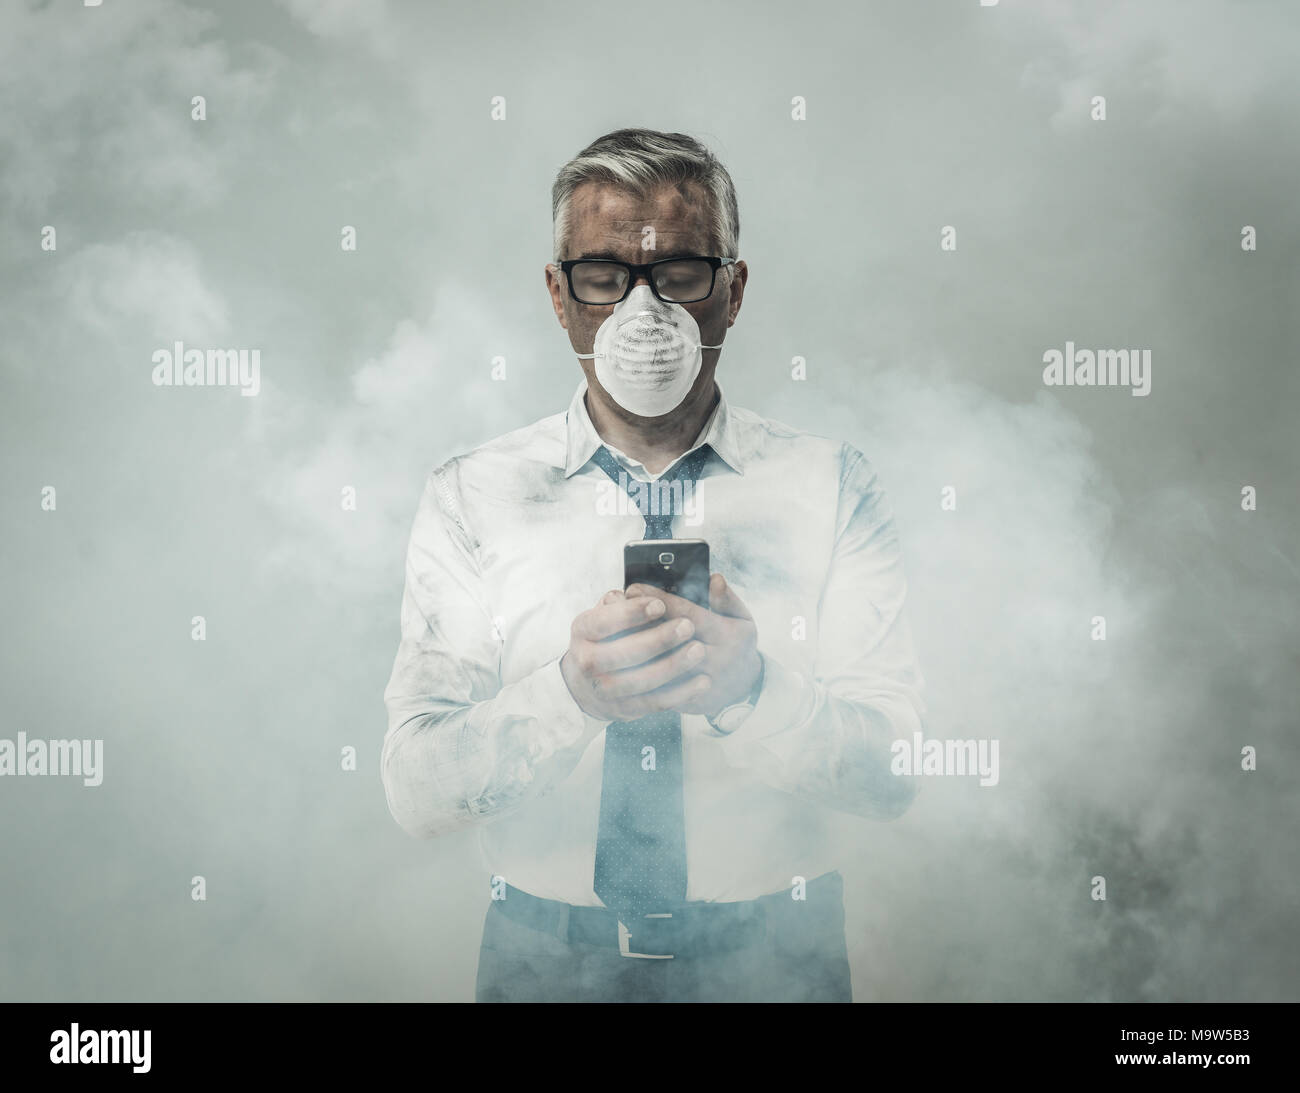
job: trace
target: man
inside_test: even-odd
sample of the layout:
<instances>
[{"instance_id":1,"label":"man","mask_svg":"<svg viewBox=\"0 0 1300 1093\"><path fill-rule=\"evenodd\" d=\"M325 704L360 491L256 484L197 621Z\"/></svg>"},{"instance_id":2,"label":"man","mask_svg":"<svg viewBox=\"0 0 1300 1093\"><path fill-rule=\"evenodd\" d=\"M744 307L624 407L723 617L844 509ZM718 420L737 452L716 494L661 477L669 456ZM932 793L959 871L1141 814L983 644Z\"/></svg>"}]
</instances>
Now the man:
<instances>
[{"instance_id":1,"label":"man","mask_svg":"<svg viewBox=\"0 0 1300 1093\"><path fill-rule=\"evenodd\" d=\"M736 194L726 170L701 144L683 135L624 129L598 139L561 170L552 189L556 260L544 271L552 303L585 374L568 409L450 460L430 474L410 538L399 652L385 696L390 718L381 762L389 810L406 831L425 838L474 824L493 879L478 968L478 1000L851 1000L835 815L890 819L908 808L916 784L890 773L891 743L920 729L922 684L903 612L905 585L891 512L866 458L852 447L793 429L728 404L715 377L722 344L742 305L748 266L739 260ZM709 609L646 585L623 586L623 544L645 538L704 538L710 549Z\"/></svg>"}]
</instances>

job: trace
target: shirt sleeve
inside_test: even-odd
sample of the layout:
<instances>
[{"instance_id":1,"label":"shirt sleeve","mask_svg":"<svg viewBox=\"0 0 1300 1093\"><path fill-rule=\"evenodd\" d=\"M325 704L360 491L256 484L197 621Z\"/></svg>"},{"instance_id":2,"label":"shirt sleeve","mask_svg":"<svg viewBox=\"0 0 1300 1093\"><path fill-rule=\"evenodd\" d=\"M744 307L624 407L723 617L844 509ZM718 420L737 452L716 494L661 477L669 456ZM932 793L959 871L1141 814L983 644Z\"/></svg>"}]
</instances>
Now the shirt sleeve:
<instances>
[{"instance_id":1,"label":"shirt sleeve","mask_svg":"<svg viewBox=\"0 0 1300 1093\"><path fill-rule=\"evenodd\" d=\"M769 785L839 810L875 819L892 819L906 810L920 786L916 775L895 775L891 768L894 740L906 740L910 749L913 733L921 731L924 714L923 683L904 610L906 583L892 510L872 468L860 451L844 446L834 548L819 607L816 664L811 674L794 671L770 653L759 634L759 649L764 661L764 679L755 709L722 743L731 763L748 769Z\"/></svg>"},{"instance_id":2,"label":"shirt sleeve","mask_svg":"<svg viewBox=\"0 0 1300 1093\"><path fill-rule=\"evenodd\" d=\"M485 599L473 536L464 524L453 461L431 473L418 506L407 553L400 642L390 681L384 694L389 719L380 763L389 812L403 829L416 837L430 837L501 816L549 789L571 772L588 744L608 724L586 715L569 693L558 666L562 651L527 675L503 686L500 675L501 638Z\"/></svg>"}]
</instances>

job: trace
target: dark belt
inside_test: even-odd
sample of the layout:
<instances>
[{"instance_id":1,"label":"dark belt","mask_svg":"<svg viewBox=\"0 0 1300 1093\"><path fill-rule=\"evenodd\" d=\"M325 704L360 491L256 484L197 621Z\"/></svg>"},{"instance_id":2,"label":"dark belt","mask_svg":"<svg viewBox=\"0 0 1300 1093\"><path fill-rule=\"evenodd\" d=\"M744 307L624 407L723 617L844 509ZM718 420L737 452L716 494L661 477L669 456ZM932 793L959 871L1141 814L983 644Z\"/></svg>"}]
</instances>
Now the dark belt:
<instances>
[{"instance_id":1,"label":"dark belt","mask_svg":"<svg viewBox=\"0 0 1300 1093\"><path fill-rule=\"evenodd\" d=\"M585 907L537 897L507 884L504 899L493 902L494 909L515 922L557 937L564 942L614 950L627 957L651 958L696 957L740 950L763 940L766 933L765 900L790 897L784 892L750 901L712 903L696 902L682 903L662 912L624 921L614 911L601 907Z\"/></svg>"}]
</instances>

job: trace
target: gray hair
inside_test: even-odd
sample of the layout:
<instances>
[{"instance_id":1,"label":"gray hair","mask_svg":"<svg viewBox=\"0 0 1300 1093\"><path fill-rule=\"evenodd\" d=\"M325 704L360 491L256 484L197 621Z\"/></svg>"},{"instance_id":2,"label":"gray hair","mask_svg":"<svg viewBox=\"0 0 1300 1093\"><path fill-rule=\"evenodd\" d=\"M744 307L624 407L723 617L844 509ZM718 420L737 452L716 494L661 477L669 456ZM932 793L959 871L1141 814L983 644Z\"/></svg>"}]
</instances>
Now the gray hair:
<instances>
[{"instance_id":1,"label":"gray hair","mask_svg":"<svg viewBox=\"0 0 1300 1093\"><path fill-rule=\"evenodd\" d=\"M612 184L643 198L661 184L697 183L709 196L711 206L708 219L712 244L720 257L737 257L739 228L738 208L734 185L725 167L703 144L688 135L640 129L623 129L601 136L560 169L552 188L552 200L555 261L563 258L568 245L570 200L578 186L587 182Z\"/></svg>"}]
</instances>

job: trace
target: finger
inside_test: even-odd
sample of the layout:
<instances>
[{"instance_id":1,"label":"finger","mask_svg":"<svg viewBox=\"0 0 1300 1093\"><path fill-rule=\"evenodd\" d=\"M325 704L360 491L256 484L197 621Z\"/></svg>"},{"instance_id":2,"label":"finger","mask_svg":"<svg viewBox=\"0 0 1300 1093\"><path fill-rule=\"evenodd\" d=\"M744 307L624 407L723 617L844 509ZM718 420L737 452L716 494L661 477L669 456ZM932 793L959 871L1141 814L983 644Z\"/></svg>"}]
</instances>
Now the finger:
<instances>
[{"instance_id":1,"label":"finger","mask_svg":"<svg viewBox=\"0 0 1300 1093\"><path fill-rule=\"evenodd\" d=\"M749 611L722 574L716 572L711 575L710 586L710 605L713 612L720 615L753 621Z\"/></svg>"},{"instance_id":2,"label":"finger","mask_svg":"<svg viewBox=\"0 0 1300 1093\"><path fill-rule=\"evenodd\" d=\"M612 589L604 594L598 602L597 606L605 605L616 600L623 599L625 595L622 589Z\"/></svg>"},{"instance_id":3,"label":"finger","mask_svg":"<svg viewBox=\"0 0 1300 1093\"><path fill-rule=\"evenodd\" d=\"M597 676L591 680L592 689L601 699L619 699L653 692L683 676L693 674L704 660L706 652L705 646L697 641L691 641L652 661L624 670Z\"/></svg>"},{"instance_id":4,"label":"finger","mask_svg":"<svg viewBox=\"0 0 1300 1093\"><path fill-rule=\"evenodd\" d=\"M694 625L687 619L661 620L645 628L590 644L586 649L584 658L591 666L587 674L591 676L619 671L645 664L684 643L694 636Z\"/></svg>"},{"instance_id":5,"label":"finger","mask_svg":"<svg viewBox=\"0 0 1300 1093\"><path fill-rule=\"evenodd\" d=\"M627 592L630 599L635 596L662 600L665 605L664 618L687 618L693 623L702 640L716 642L720 636L718 621L709 610L683 597L643 584L633 584L628 587Z\"/></svg>"},{"instance_id":6,"label":"finger","mask_svg":"<svg viewBox=\"0 0 1300 1093\"><path fill-rule=\"evenodd\" d=\"M574 636L589 641L599 641L665 615L665 609L662 603L644 599L635 600L622 598L598 606L578 616L573 625Z\"/></svg>"},{"instance_id":7,"label":"finger","mask_svg":"<svg viewBox=\"0 0 1300 1093\"><path fill-rule=\"evenodd\" d=\"M713 684L708 676L695 674L678 681L674 681L651 692L623 699L619 703L620 717L629 720L687 705L710 688Z\"/></svg>"}]
</instances>

